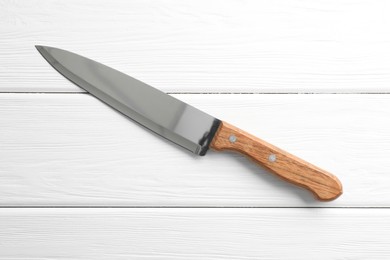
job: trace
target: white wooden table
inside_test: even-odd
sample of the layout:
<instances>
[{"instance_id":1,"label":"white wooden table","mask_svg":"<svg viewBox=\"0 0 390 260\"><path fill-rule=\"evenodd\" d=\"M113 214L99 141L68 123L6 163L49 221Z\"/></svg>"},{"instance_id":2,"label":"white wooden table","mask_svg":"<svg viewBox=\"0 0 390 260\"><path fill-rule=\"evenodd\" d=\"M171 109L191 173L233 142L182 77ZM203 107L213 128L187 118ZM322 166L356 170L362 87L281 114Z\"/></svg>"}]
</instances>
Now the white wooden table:
<instances>
[{"instance_id":1,"label":"white wooden table","mask_svg":"<svg viewBox=\"0 0 390 260\"><path fill-rule=\"evenodd\" d=\"M323 1L181 1L177 0L159 1L42 1L0 0L0 259L390 259L390 39L390 6L388 1L359 1L345 0ZM63 78L35 51L34 44L54 46L72 51L104 63L150 84L293 153L337 175L344 185L344 194L336 201L325 203L315 201L309 193L282 181L238 155L210 151L206 157L197 157L139 127Z\"/></svg>"}]
</instances>

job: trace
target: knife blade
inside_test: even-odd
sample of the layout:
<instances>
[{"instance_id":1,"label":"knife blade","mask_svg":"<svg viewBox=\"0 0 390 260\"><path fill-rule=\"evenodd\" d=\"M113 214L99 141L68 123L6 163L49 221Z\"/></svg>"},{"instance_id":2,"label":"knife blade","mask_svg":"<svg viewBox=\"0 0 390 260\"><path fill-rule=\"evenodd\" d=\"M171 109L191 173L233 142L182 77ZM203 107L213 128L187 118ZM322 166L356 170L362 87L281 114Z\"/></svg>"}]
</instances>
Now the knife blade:
<instances>
[{"instance_id":1,"label":"knife blade","mask_svg":"<svg viewBox=\"0 0 390 260\"><path fill-rule=\"evenodd\" d=\"M342 194L342 186L337 177L327 172L240 129L210 115L163 92L123 73L95 61L71 52L57 48L37 45L37 49L50 65L66 78L110 106L146 128L196 154L204 156L210 147L216 151L225 150L231 150L241 153L283 179L298 186L305 188L313 193L316 198L322 201L333 200Z\"/></svg>"}]
</instances>

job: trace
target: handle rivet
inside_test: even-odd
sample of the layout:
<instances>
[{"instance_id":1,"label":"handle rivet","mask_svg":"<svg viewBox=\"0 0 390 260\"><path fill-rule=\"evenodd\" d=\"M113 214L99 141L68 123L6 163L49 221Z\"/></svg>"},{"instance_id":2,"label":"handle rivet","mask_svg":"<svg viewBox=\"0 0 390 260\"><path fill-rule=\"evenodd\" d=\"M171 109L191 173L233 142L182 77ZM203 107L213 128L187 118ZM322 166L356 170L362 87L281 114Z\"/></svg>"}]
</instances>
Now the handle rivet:
<instances>
[{"instance_id":1,"label":"handle rivet","mask_svg":"<svg viewBox=\"0 0 390 260\"><path fill-rule=\"evenodd\" d=\"M269 161L271 162L275 162L276 160L276 155L274 154L270 154L268 158Z\"/></svg>"},{"instance_id":2,"label":"handle rivet","mask_svg":"<svg viewBox=\"0 0 390 260\"><path fill-rule=\"evenodd\" d=\"M229 138L229 140L231 143L235 143L237 139L235 135L230 135Z\"/></svg>"}]
</instances>

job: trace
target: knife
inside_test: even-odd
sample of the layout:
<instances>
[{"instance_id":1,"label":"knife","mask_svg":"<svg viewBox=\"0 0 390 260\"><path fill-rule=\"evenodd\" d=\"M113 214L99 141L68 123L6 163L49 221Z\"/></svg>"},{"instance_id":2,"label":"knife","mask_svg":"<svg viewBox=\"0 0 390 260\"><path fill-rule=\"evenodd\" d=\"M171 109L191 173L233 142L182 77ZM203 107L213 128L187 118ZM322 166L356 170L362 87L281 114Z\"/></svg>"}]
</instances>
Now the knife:
<instances>
[{"instance_id":1,"label":"knife","mask_svg":"<svg viewBox=\"0 0 390 260\"><path fill-rule=\"evenodd\" d=\"M342 194L342 186L339 180L333 175L240 129L226 122L220 120L136 79L102 64L71 52L56 48L36 45L36 48L49 64L66 78L102 101L141 125L184 148L198 155L204 156L209 148L216 150L230 150L239 152L283 179L298 186L305 188L313 193L316 198L322 201L331 201Z\"/></svg>"}]
</instances>

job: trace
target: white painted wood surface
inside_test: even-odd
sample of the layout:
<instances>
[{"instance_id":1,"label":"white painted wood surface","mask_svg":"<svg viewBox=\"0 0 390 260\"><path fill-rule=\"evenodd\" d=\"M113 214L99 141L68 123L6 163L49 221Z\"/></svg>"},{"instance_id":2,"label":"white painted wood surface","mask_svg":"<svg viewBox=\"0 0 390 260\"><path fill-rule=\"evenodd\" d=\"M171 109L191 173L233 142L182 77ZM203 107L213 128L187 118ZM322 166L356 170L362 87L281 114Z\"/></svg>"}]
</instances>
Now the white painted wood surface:
<instances>
[{"instance_id":1,"label":"white painted wood surface","mask_svg":"<svg viewBox=\"0 0 390 260\"><path fill-rule=\"evenodd\" d=\"M390 93L390 6L386 0L370 1L333 0L329 1L211 1L207 0L189 1L101 1L0 0L0 259L389 259L390 253L390 177L389 173L390 137L390 95L361 93ZM318 203L306 192L281 181L237 155L211 152L203 158L192 155L146 131L102 104L66 80L49 66L34 48L35 44L51 45L73 51L109 65L176 96L220 118L228 121L336 174L343 181L345 193L338 200L328 203ZM256 94L252 93L339 93L314 95L278 94Z\"/></svg>"},{"instance_id":2,"label":"white painted wood surface","mask_svg":"<svg viewBox=\"0 0 390 260\"><path fill-rule=\"evenodd\" d=\"M241 127L337 175L344 185L345 194L335 201L328 203L316 202L309 193L284 182L242 157L227 153L209 152L204 158L194 155L147 131L105 105L88 94L0 94L0 129L2 129L0 159L0 204L6 206L24 205L45 206L59 205L64 206L232 206L285 206L338 206L385 207L390 206L389 174L390 162L388 158L390 149L390 95L369 94L321 95L266 94L248 95L214 95L184 94L175 96L216 116Z\"/></svg>"},{"instance_id":3,"label":"white painted wood surface","mask_svg":"<svg viewBox=\"0 0 390 260\"><path fill-rule=\"evenodd\" d=\"M191 259L314 259L322 260L337 259L381 259L386 260L390 258L389 242L390 222L390 211L381 209L302 209L298 210L286 209L7 209L0 211L0 259Z\"/></svg>"},{"instance_id":4,"label":"white painted wood surface","mask_svg":"<svg viewBox=\"0 0 390 260\"><path fill-rule=\"evenodd\" d=\"M1 0L0 5L0 69L0 90L9 92L80 91L77 87L64 80L41 58L34 48L35 44L51 45L79 53L104 63L169 92L358 92L390 92L390 86L390 7L387 1L355 1L347 0L313 1L286 0L278 1L222 1L208 0L186 1L175 0L161 1L128 0L118 1L90 0L86 1L72 0L60 1L38 0L25 1L19 0L8 1Z\"/></svg>"}]
</instances>

